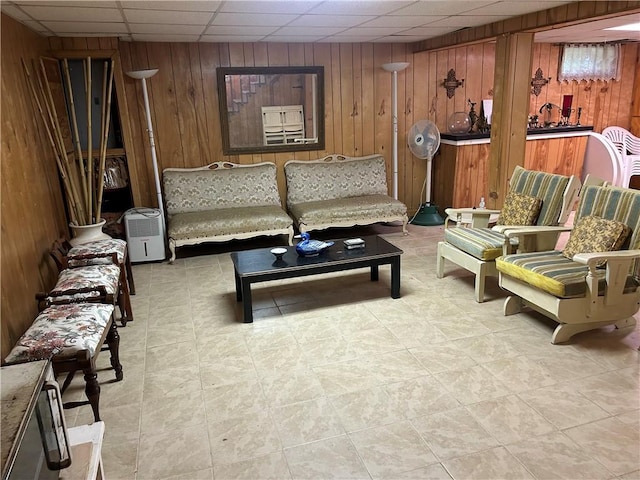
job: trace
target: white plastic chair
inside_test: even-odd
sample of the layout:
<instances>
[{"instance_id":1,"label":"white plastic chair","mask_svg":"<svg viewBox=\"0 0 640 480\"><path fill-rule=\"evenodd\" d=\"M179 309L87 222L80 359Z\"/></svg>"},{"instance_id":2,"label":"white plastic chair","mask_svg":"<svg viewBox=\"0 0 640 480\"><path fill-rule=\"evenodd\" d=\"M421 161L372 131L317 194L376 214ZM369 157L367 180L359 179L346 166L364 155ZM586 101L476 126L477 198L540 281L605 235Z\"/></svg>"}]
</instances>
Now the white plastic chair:
<instances>
[{"instance_id":1,"label":"white plastic chair","mask_svg":"<svg viewBox=\"0 0 640 480\"><path fill-rule=\"evenodd\" d=\"M614 142L602 134L591 132L588 139L583 161L582 180L588 175L594 176L602 179L611 185L618 186L623 186L625 176L623 160L621 154L617 149Z\"/></svg>"},{"instance_id":2,"label":"white plastic chair","mask_svg":"<svg viewBox=\"0 0 640 480\"><path fill-rule=\"evenodd\" d=\"M622 174L619 183L614 183L616 185L628 188L632 175L640 175L640 139L627 130L622 127L614 126L610 126L603 130L602 135L612 143L621 156L622 164Z\"/></svg>"}]
</instances>

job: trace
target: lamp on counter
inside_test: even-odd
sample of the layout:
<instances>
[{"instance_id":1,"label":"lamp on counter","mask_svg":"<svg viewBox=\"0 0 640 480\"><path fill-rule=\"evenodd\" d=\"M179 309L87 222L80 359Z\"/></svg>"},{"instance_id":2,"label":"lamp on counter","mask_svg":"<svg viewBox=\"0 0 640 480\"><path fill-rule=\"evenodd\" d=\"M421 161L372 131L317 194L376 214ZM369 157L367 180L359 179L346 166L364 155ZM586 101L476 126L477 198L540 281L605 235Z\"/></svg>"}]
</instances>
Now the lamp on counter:
<instances>
[{"instance_id":1,"label":"lamp on counter","mask_svg":"<svg viewBox=\"0 0 640 480\"><path fill-rule=\"evenodd\" d=\"M398 200L398 125L397 102L397 72L405 69L409 66L409 62L394 62L381 65L383 69L393 73L392 92L392 120L393 126L392 149L392 168L393 190L393 198Z\"/></svg>"}]
</instances>

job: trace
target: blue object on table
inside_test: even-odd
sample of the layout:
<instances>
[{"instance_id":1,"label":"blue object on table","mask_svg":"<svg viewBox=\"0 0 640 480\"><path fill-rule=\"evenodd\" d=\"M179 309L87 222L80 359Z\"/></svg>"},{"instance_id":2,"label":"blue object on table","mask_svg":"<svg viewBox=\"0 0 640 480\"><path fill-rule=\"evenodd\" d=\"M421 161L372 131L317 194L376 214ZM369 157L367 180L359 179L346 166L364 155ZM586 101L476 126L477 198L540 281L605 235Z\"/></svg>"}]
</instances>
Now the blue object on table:
<instances>
[{"instance_id":1,"label":"blue object on table","mask_svg":"<svg viewBox=\"0 0 640 480\"><path fill-rule=\"evenodd\" d=\"M296 246L296 251L300 256L307 257L319 255L323 251L335 243L332 241L327 242L316 240L311 240L309 233L304 232L294 238L303 238Z\"/></svg>"}]
</instances>

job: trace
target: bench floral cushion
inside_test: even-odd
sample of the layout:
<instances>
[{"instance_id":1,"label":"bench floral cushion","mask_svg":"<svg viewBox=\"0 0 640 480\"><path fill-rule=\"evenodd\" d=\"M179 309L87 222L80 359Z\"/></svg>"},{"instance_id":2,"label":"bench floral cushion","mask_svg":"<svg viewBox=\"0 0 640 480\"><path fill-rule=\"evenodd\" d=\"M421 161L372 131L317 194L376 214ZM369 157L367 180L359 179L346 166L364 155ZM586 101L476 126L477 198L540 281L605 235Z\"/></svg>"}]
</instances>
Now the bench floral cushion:
<instances>
[{"instance_id":1,"label":"bench floral cushion","mask_svg":"<svg viewBox=\"0 0 640 480\"><path fill-rule=\"evenodd\" d=\"M80 350L87 350L90 356L93 357L113 313L114 309L113 305L86 303L58 305L48 307L39 314L31 326L20 338L5 360L8 363L46 359L55 356L74 357Z\"/></svg>"},{"instance_id":2,"label":"bench floral cushion","mask_svg":"<svg viewBox=\"0 0 640 480\"><path fill-rule=\"evenodd\" d=\"M78 259L74 260L72 257L77 256L96 255L100 255L116 253L118 262L123 263L125 258L127 245L125 241L120 239L109 239L105 240L100 240L78 245L71 248L67 255L69 259L69 265L74 266L108 264L112 263L111 257L101 257L90 259Z\"/></svg>"},{"instance_id":3,"label":"bench floral cushion","mask_svg":"<svg viewBox=\"0 0 640 480\"><path fill-rule=\"evenodd\" d=\"M95 288L99 286L104 286L108 294L116 294L118 291L120 275L121 271L119 266L111 264L105 265L87 266L62 270L59 275L57 283L50 294L57 295L64 294L66 291L84 288Z\"/></svg>"}]
</instances>

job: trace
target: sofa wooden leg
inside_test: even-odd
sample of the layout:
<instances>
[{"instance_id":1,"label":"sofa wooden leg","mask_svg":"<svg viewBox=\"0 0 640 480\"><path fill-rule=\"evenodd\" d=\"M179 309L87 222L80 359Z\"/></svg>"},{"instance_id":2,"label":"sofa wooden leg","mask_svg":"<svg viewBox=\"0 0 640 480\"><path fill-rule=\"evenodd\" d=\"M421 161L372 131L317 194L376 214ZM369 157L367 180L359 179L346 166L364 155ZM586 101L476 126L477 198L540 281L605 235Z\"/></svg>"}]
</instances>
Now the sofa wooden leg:
<instances>
[{"instance_id":1,"label":"sofa wooden leg","mask_svg":"<svg viewBox=\"0 0 640 480\"><path fill-rule=\"evenodd\" d=\"M174 241L171 239L169 239L169 244L170 256L169 263L172 264L174 263L176 256L176 248L175 241Z\"/></svg>"}]
</instances>

